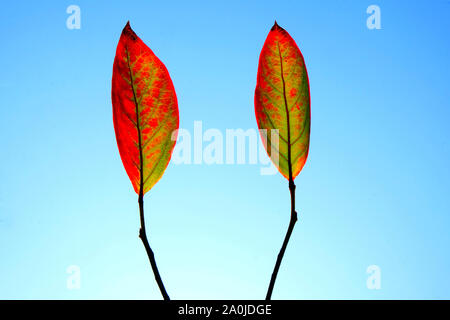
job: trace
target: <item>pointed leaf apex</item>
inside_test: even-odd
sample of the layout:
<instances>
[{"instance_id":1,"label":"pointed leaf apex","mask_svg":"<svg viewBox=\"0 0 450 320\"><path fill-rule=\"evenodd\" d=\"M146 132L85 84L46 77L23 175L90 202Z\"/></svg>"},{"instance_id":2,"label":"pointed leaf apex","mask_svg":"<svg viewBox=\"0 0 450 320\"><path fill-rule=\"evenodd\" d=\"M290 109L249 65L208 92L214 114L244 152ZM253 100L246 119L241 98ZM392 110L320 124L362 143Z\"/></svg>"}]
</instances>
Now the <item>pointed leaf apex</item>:
<instances>
[{"instance_id":1,"label":"pointed leaf apex","mask_svg":"<svg viewBox=\"0 0 450 320\"><path fill-rule=\"evenodd\" d=\"M130 38L130 39L135 40L137 39L137 35L135 33L132 29L130 25L130 22L128 21L124 28L122 32L122 35L124 35Z\"/></svg>"},{"instance_id":2,"label":"pointed leaf apex","mask_svg":"<svg viewBox=\"0 0 450 320\"><path fill-rule=\"evenodd\" d=\"M282 28L278 25L276 19L273 26L271 29L271 31L273 31L277 29L283 30L283 28Z\"/></svg>"}]
</instances>

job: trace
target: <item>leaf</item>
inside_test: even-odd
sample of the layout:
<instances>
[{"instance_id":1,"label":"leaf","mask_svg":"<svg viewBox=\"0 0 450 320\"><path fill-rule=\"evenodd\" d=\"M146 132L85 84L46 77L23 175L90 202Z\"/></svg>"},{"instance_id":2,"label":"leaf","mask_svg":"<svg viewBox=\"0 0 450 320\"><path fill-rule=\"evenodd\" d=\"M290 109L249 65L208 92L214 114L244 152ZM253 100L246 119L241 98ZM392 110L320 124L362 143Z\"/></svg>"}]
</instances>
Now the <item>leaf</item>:
<instances>
[{"instance_id":1,"label":"leaf","mask_svg":"<svg viewBox=\"0 0 450 320\"><path fill-rule=\"evenodd\" d=\"M255 111L259 129L267 129L267 143L264 143L269 156L278 151L278 163L272 158L281 174L288 179L294 179L301 171L307 159L309 147L310 133L310 96L308 75L302 54L295 42L288 33L275 22L266 39L260 55L255 93ZM279 129L279 143L278 148L271 140L270 129Z\"/></svg>"},{"instance_id":2,"label":"leaf","mask_svg":"<svg viewBox=\"0 0 450 320\"><path fill-rule=\"evenodd\" d=\"M113 67L112 88L113 121L120 155L126 171L132 183L135 192L144 194L152 188L162 176L170 160L176 139L176 131L172 140L172 133L178 129L179 123L178 105L174 87L166 67L132 30L128 22L122 32L117 48Z\"/></svg>"}]
</instances>

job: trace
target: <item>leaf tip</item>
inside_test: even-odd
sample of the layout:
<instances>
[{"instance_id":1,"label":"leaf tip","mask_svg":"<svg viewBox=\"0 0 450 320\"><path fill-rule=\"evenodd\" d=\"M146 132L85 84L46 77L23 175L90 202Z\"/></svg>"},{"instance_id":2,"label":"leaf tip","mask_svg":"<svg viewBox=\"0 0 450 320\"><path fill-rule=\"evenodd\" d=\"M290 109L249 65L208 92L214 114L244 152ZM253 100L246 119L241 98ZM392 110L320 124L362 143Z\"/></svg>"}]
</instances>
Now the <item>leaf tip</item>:
<instances>
[{"instance_id":1,"label":"leaf tip","mask_svg":"<svg viewBox=\"0 0 450 320\"><path fill-rule=\"evenodd\" d=\"M129 37L133 40L136 40L137 38L136 34L135 33L132 29L128 20L127 23L124 28L122 32L122 34Z\"/></svg>"},{"instance_id":2,"label":"leaf tip","mask_svg":"<svg viewBox=\"0 0 450 320\"><path fill-rule=\"evenodd\" d=\"M271 31L278 30L283 31L284 29L278 25L276 19L273 26L271 29Z\"/></svg>"},{"instance_id":3,"label":"leaf tip","mask_svg":"<svg viewBox=\"0 0 450 320\"><path fill-rule=\"evenodd\" d=\"M272 26L271 31L279 27L276 20L275 21L273 27Z\"/></svg>"}]
</instances>

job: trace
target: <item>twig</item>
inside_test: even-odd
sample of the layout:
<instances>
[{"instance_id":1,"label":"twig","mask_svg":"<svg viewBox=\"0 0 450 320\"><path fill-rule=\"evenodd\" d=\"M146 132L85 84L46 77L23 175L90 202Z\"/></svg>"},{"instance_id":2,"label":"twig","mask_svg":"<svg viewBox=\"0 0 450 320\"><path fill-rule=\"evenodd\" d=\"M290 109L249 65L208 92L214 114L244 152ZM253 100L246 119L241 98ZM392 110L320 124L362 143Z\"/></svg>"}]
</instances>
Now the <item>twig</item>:
<instances>
[{"instance_id":1,"label":"twig","mask_svg":"<svg viewBox=\"0 0 450 320\"><path fill-rule=\"evenodd\" d=\"M153 252L149 245L146 233L144 215L144 210L143 195L141 191L138 201L139 203L140 216L140 220L141 226L139 232L139 236L141 239L145 248L152 268L154 275L156 281L158 285L164 300L170 300L170 298L166 291L158 270Z\"/></svg>"},{"instance_id":2,"label":"twig","mask_svg":"<svg viewBox=\"0 0 450 320\"><path fill-rule=\"evenodd\" d=\"M296 186L291 178L289 181L289 187L291 198L291 216L290 221L286 235L282 246L277 258L273 273L272 274L269 286L266 297L266 300L270 300L279 269L288 243L295 224L297 220L297 213L295 210L295 190Z\"/></svg>"}]
</instances>

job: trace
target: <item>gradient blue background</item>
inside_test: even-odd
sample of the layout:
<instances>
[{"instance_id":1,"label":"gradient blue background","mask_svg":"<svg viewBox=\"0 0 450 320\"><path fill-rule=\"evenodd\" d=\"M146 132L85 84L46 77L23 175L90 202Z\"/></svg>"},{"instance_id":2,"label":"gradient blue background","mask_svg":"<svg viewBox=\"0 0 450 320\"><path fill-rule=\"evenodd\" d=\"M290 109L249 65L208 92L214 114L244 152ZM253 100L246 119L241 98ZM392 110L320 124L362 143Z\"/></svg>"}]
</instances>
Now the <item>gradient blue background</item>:
<instances>
[{"instance_id":1,"label":"gradient blue background","mask_svg":"<svg viewBox=\"0 0 450 320\"><path fill-rule=\"evenodd\" d=\"M136 32L168 66L179 100L181 127L192 130L194 120L203 120L203 128L256 128L253 99L259 53L275 18L296 40L305 57L311 84L312 114L311 146L308 162L296 181L299 218L282 264L273 295L274 299L371 299L450 298L450 273L449 126L449 1L276 1L122 1L73 1L3 2L0 17L1 50L0 55L0 299L91 299L128 298L161 299L138 234L139 224L137 199L119 157L113 128L110 92L113 59L120 34L128 19ZM170 165L162 179L145 197L148 234L167 290L174 299L264 299L272 269L289 221L289 195L287 181L279 175L261 176L257 165ZM66 29L67 8L71 3L81 7L81 30ZM368 30L366 8L372 4L380 5L382 30ZM367 267L374 264L381 268L381 290L366 289ZM81 289L67 290L67 266L78 265L81 269Z\"/></svg>"}]
</instances>

